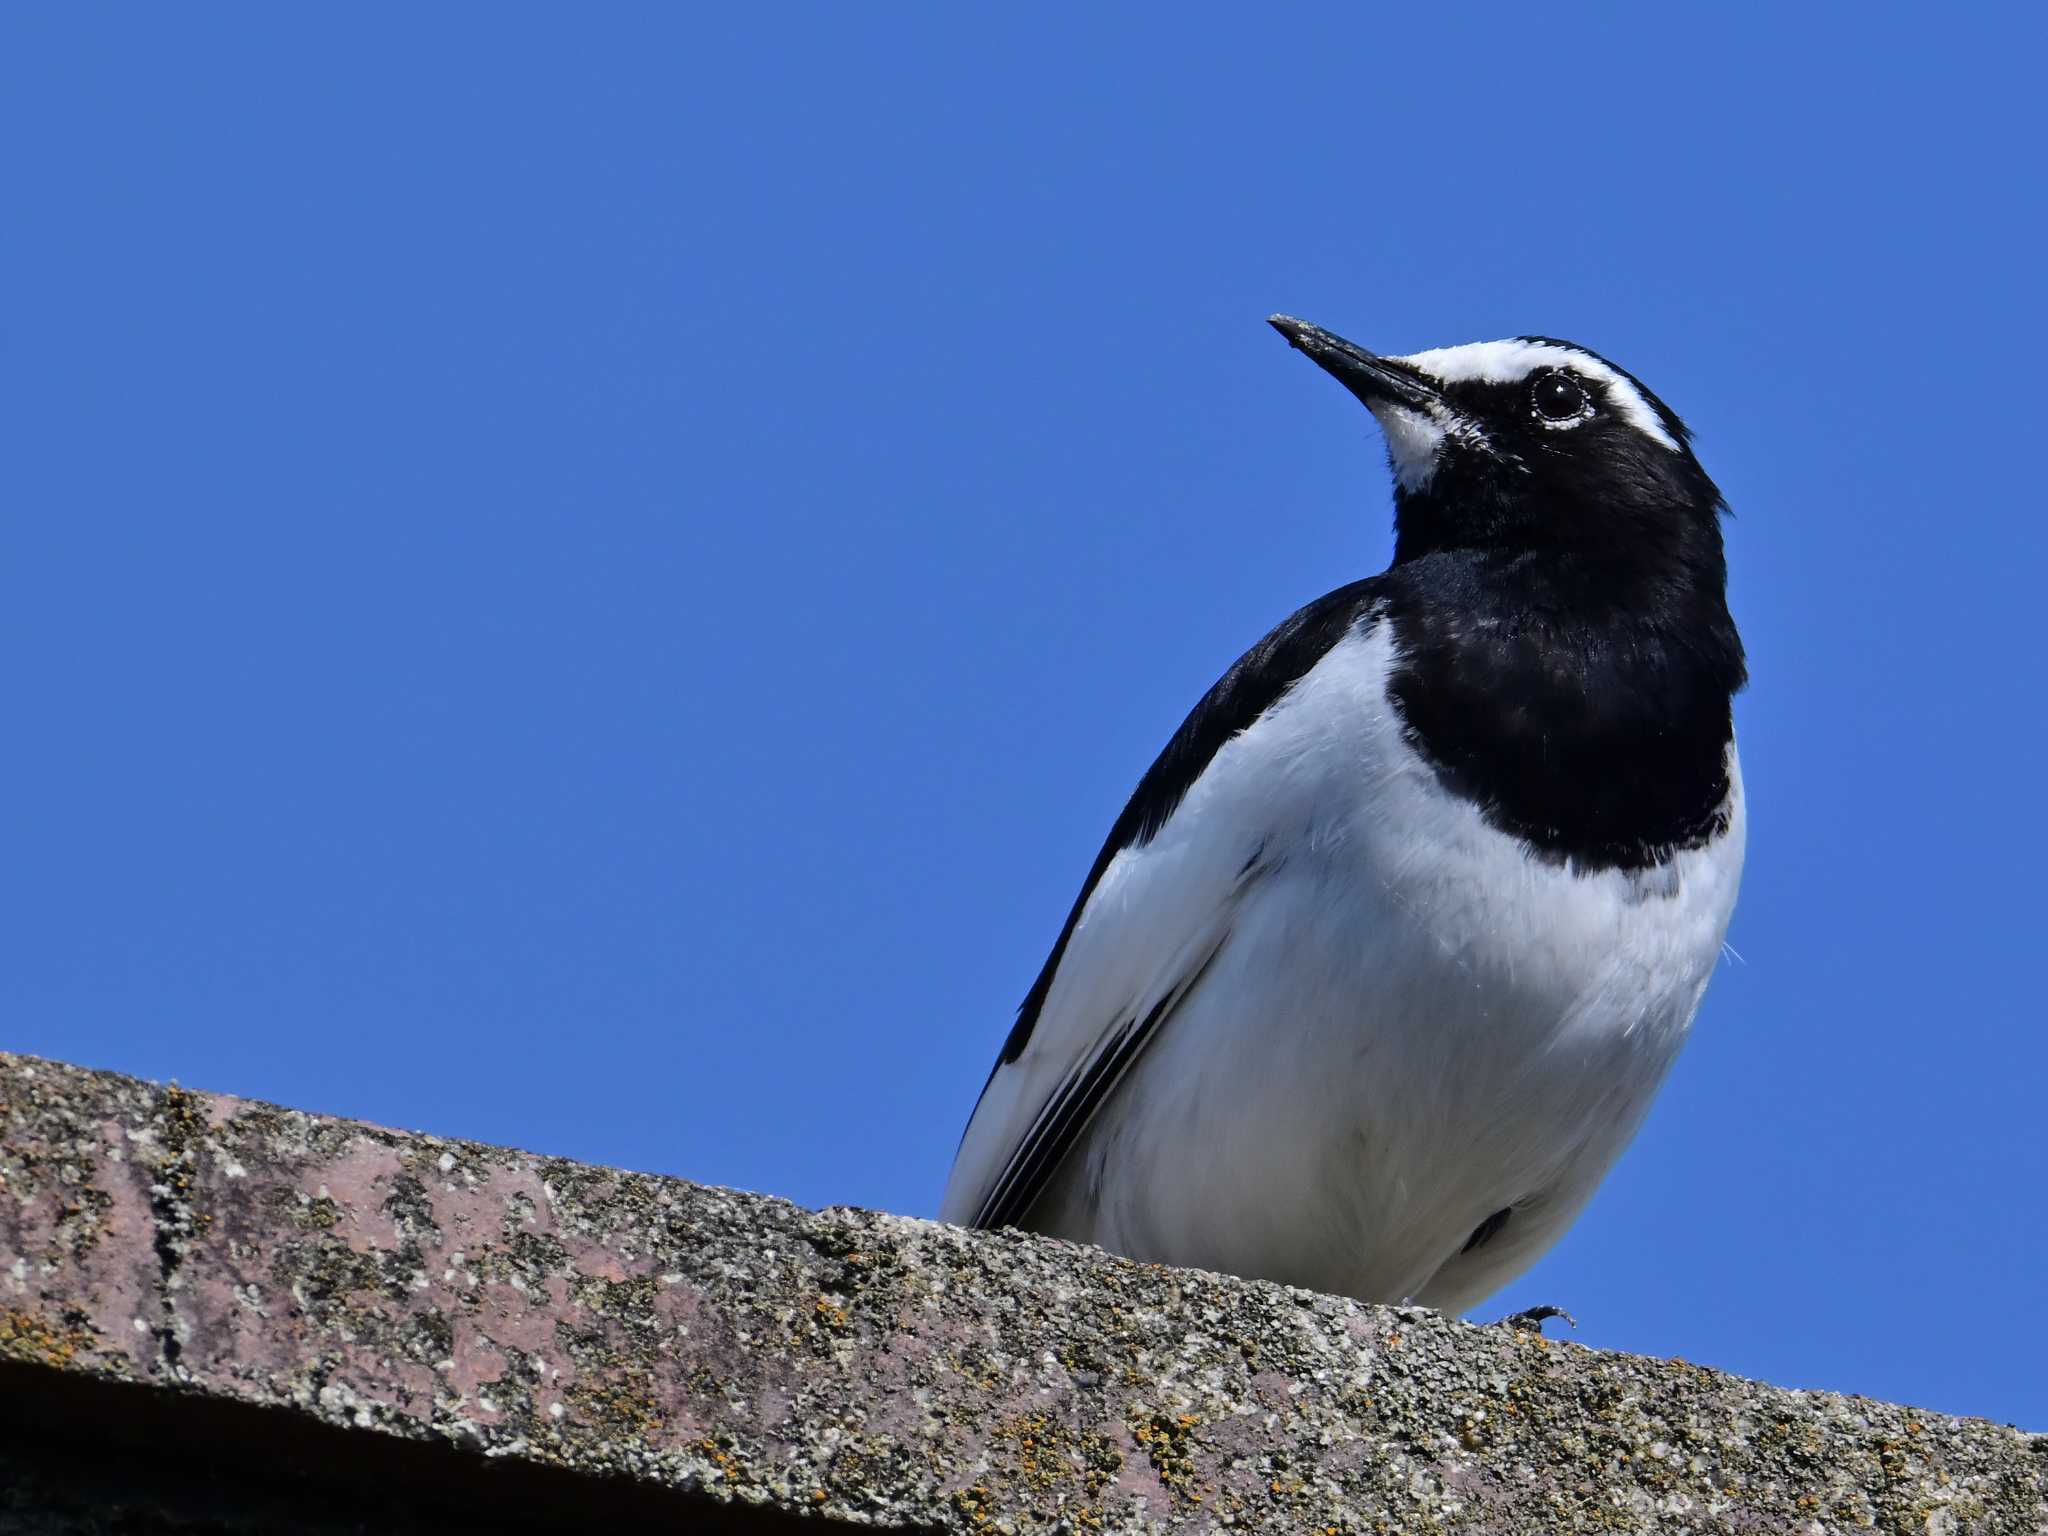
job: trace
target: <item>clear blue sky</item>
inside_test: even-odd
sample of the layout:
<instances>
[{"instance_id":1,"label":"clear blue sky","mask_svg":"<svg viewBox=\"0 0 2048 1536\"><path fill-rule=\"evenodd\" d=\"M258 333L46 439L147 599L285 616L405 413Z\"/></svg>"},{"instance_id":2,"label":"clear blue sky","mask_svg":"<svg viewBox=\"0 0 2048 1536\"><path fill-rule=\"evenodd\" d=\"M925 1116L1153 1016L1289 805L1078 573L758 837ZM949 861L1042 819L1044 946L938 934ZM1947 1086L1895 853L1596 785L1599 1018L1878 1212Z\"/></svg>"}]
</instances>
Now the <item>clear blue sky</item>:
<instances>
[{"instance_id":1,"label":"clear blue sky","mask_svg":"<svg viewBox=\"0 0 2048 1536\"><path fill-rule=\"evenodd\" d=\"M6 750L0 1044L216 1089L827 1202L931 1213L966 1110L1111 818L1179 717L1236 653L1296 605L1387 560L1389 481L1369 418L1262 323L1284 309L1394 352L1532 330L1582 340L1634 369L1687 416L1732 505L1733 597L1756 679L1738 707L1753 823L1736 950L1644 1135L1573 1235L1488 1312L1552 1301L1580 1315L1582 1340L2048 1428L2043 1014L2043 334L2038 11L1953 8L1918 24L1846 6L1712 19L1630 7L1121 14L795 7L768 21L697 7L475 7L10 10L0 28Z\"/></svg>"}]
</instances>

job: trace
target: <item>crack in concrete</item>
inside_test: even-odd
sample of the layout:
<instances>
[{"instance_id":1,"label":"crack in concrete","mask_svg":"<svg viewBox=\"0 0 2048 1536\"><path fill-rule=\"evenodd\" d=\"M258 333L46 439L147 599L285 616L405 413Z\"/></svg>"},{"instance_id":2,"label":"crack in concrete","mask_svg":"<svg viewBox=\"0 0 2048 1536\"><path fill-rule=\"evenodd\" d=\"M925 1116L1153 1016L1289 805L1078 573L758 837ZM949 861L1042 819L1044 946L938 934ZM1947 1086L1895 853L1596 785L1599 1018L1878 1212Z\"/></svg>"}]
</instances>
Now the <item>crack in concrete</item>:
<instances>
[{"instance_id":1,"label":"crack in concrete","mask_svg":"<svg viewBox=\"0 0 2048 1536\"><path fill-rule=\"evenodd\" d=\"M154 1332L163 1365L172 1375L182 1375L183 1323L178 1311L176 1293L182 1286L182 1267L199 1223L190 1198L197 1166L197 1143L204 1120L196 1098L174 1084L166 1089L150 1117L150 1172L149 1205L153 1218L152 1249L158 1262L157 1293L161 1319Z\"/></svg>"}]
</instances>

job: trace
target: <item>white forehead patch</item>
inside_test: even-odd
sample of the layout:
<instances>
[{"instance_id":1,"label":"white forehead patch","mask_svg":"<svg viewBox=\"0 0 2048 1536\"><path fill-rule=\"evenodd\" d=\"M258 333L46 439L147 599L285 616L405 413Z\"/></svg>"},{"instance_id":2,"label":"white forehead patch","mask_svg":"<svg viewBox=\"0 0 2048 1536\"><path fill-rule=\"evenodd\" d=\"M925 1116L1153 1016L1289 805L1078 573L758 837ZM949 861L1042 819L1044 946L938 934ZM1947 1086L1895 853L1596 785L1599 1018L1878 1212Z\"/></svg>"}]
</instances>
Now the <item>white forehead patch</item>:
<instances>
[{"instance_id":1,"label":"white forehead patch","mask_svg":"<svg viewBox=\"0 0 2048 1536\"><path fill-rule=\"evenodd\" d=\"M1633 427L1671 451L1680 451L1680 446L1633 382L1599 358L1560 344L1510 339L1428 350L1393 360L1408 364L1445 383L1471 382L1516 383L1543 368L1565 368L1602 386L1609 404Z\"/></svg>"}]
</instances>

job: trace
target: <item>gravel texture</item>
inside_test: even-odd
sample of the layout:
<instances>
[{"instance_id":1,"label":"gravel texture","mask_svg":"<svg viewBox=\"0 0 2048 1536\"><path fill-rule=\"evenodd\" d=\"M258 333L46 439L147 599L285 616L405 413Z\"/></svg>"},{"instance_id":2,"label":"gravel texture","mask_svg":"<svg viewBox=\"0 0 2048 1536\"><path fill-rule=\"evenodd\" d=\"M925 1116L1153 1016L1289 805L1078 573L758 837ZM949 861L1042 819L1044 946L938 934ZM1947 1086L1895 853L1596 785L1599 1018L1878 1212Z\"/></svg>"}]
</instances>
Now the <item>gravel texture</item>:
<instances>
[{"instance_id":1,"label":"gravel texture","mask_svg":"<svg viewBox=\"0 0 2048 1536\"><path fill-rule=\"evenodd\" d=\"M132 1402L194 1415L219 1407L326 1426L338 1465L391 1437L441 1446L447 1466L523 1463L548 1476L632 1485L717 1528L864 1525L891 1530L1401 1532L2048 1532L2048 1438L1868 1400L1780 1389L1679 1362L1600 1352L1526 1333L1202 1273L1143 1266L1067 1244L844 1209L809 1212L780 1200L372 1126L0 1053L0 1353L17 1422L66 1382L142 1383L100 1412L111 1445Z\"/></svg>"}]
</instances>

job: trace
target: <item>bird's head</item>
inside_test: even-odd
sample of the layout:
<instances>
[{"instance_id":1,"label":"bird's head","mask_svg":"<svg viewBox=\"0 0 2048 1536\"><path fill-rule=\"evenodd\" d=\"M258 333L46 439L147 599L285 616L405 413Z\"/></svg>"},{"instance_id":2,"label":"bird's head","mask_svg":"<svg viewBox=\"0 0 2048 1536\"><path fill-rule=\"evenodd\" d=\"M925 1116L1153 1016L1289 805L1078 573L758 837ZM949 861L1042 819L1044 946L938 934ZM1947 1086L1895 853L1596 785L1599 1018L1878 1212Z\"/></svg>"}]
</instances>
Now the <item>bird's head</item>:
<instances>
[{"instance_id":1,"label":"bird's head","mask_svg":"<svg viewBox=\"0 0 2048 1536\"><path fill-rule=\"evenodd\" d=\"M1537 336L1448 347L1400 357L1376 355L1321 328L1284 315L1269 321L1291 343L1345 385L1375 415L1385 435L1396 485L1397 563L1443 549L1473 549L1504 553L1557 550L1630 565L1704 564L1719 574L1721 495L1692 452L1688 430L1678 416L1634 377L1582 346Z\"/></svg>"}]
</instances>

